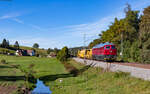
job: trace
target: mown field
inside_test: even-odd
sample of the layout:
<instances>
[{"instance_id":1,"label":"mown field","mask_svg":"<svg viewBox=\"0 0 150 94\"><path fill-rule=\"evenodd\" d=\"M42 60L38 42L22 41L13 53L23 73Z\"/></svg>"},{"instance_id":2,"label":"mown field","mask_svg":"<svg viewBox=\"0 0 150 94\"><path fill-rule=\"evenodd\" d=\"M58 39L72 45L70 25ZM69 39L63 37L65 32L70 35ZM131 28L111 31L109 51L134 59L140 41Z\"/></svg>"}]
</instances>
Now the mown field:
<instances>
[{"instance_id":1,"label":"mown field","mask_svg":"<svg viewBox=\"0 0 150 94\"><path fill-rule=\"evenodd\" d=\"M5 87L5 90L9 90L9 88L12 86L16 86L11 88L15 89L13 91L14 93L15 91L16 93L17 88L23 85L25 85L25 80L24 82L25 76L25 72L20 71L23 70L24 70L28 72L30 69L30 67L29 66L34 64L33 69L35 73L33 74L36 78L43 77L51 75L66 73L65 69L61 63L54 58L46 58L30 57L26 57L20 56L22 57L16 56L12 56L0 55L0 60L4 59L6 60L6 64L0 63L0 92L2 91L1 88ZM21 67L17 68L14 66L18 66L18 65ZM11 90L10 92L11 92L12 92ZM8 89L7 88L8 86ZM11 94L13 93L10 93Z\"/></svg>"}]
</instances>

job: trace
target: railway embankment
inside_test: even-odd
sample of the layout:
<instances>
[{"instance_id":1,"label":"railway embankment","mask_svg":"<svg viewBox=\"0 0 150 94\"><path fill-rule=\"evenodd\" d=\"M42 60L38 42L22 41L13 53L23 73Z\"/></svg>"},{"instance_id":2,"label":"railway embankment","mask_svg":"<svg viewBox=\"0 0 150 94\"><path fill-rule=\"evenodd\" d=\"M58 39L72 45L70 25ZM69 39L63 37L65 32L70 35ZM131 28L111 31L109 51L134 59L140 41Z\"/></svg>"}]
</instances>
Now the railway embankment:
<instances>
[{"instance_id":1,"label":"railway embankment","mask_svg":"<svg viewBox=\"0 0 150 94\"><path fill-rule=\"evenodd\" d=\"M149 80L150 82L150 65L137 64L133 63L134 64L122 63L109 63L101 61L89 60L85 59L85 62L84 59L78 58L73 58L75 61L83 64L90 65L92 67L100 67L106 70L107 69L108 69L113 72L117 72L119 71L131 73L129 74L134 77L139 78L146 80Z\"/></svg>"}]
</instances>

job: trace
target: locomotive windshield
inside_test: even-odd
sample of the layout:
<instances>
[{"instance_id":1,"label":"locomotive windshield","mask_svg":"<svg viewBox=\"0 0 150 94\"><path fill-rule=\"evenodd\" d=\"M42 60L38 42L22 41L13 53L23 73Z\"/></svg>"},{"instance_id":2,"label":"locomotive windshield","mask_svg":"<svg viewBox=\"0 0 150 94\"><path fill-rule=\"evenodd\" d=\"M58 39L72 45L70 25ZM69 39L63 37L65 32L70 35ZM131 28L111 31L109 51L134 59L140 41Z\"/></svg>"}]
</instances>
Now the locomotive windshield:
<instances>
[{"instance_id":1,"label":"locomotive windshield","mask_svg":"<svg viewBox=\"0 0 150 94\"><path fill-rule=\"evenodd\" d=\"M110 46L106 46L106 49L110 49Z\"/></svg>"},{"instance_id":2,"label":"locomotive windshield","mask_svg":"<svg viewBox=\"0 0 150 94\"><path fill-rule=\"evenodd\" d=\"M115 49L115 46L113 45L110 47L113 49Z\"/></svg>"},{"instance_id":3,"label":"locomotive windshield","mask_svg":"<svg viewBox=\"0 0 150 94\"><path fill-rule=\"evenodd\" d=\"M113 49L116 49L114 45L108 46L109 45L105 46L105 49L111 49L109 48Z\"/></svg>"}]
</instances>

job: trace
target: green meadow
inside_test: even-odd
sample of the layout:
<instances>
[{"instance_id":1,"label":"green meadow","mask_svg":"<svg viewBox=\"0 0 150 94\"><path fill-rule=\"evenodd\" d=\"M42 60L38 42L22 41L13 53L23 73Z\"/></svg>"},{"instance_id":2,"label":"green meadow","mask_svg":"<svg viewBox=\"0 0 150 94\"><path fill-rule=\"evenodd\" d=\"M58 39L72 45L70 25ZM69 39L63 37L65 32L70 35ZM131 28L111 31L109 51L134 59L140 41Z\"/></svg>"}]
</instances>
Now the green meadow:
<instances>
[{"instance_id":1,"label":"green meadow","mask_svg":"<svg viewBox=\"0 0 150 94\"><path fill-rule=\"evenodd\" d=\"M67 72L64 67L59 61L54 58L43 58L23 56L12 56L0 55L0 60L4 59L6 60L6 64L0 63L0 86L7 87L14 85L18 87L17 88L23 85L25 85L25 72L20 71L22 70L26 70L24 71L29 72L30 68L31 63L33 65L34 63L33 69L31 69L35 72L33 74L35 78L43 77L51 75L66 73L67 73ZM16 68L16 66L19 66L19 68ZM16 90L18 89L14 90L14 93Z\"/></svg>"},{"instance_id":2,"label":"green meadow","mask_svg":"<svg viewBox=\"0 0 150 94\"><path fill-rule=\"evenodd\" d=\"M67 63L69 63L74 66L80 71L82 71L80 74L75 77L70 77L60 78L52 82L46 82L47 85L49 85L51 90L52 90L52 94L150 94L150 83L149 81L145 81L137 78L131 77L129 73L119 72L113 73L115 72L107 72L100 68L91 68L91 67L80 64L72 60Z\"/></svg>"},{"instance_id":3,"label":"green meadow","mask_svg":"<svg viewBox=\"0 0 150 94\"><path fill-rule=\"evenodd\" d=\"M33 74L35 78L39 78L39 79L44 81L45 85L49 86L51 91L52 91L52 94L150 94L150 82L135 78L130 76L130 74L121 72L115 73L111 72L107 72L100 68L94 68L80 64L71 59L66 63L70 65L66 65L59 62L56 58L42 58L36 57L12 56L0 55L0 60L5 59L6 63L5 64L1 63L0 64L0 88L2 87L6 87L11 88L8 86L14 86L17 88L13 90L14 94L19 94L17 92L18 87L25 85L25 73L20 70L24 70L29 71L30 69L29 65L34 64L33 68L34 72ZM75 68L77 71L77 75L73 75L72 69L73 71L74 69ZM17 69L16 66L20 66ZM71 66L75 67L74 68L69 67ZM9 93L12 94L13 94L13 93Z\"/></svg>"}]
</instances>

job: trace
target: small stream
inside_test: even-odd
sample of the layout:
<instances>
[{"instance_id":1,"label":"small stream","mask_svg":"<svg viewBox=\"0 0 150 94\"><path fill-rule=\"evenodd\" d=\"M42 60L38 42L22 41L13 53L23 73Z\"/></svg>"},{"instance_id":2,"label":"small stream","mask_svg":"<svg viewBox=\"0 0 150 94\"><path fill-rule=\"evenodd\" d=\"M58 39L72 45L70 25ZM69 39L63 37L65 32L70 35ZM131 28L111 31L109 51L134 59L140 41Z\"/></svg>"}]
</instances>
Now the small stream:
<instances>
[{"instance_id":1,"label":"small stream","mask_svg":"<svg viewBox=\"0 0 150 94\"><path fill-rule=\"evenodd\" d=\"M46 87L45 84L43 83L44 82L38 79L37 80L36 87L32 92L31 94L51 94L52 92L47 85Z\"/></svg>"}]
</instances>

